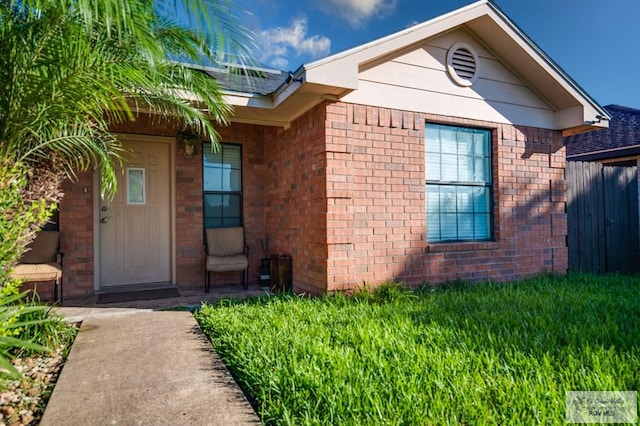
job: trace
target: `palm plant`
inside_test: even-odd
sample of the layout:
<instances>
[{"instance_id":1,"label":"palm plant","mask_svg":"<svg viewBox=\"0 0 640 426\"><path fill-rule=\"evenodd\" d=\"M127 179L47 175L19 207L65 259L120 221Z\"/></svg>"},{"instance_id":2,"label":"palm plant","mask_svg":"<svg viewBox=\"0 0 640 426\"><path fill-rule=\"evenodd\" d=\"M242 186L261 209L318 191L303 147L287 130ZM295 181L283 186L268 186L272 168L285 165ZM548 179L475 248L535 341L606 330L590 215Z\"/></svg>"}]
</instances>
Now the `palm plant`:
<instances>
[{"instance_id":1,"label":"palm plant","mask_svg":"<svg viewBox=\"0 0 640 426\"><path fill-rule=\"evenodd\" d=\"M62 182L76 172L95 167L102 173L102 196L114 195L117 180L114 172L122 154L122 146L109 131L110 125L136 119L137 114L146 113L161 116L211 139L214 147L218 138L213 123L226 123L230 108L224 101L219 87L212 78L171 60L178 57L183 61L215 61L231 52L241 59L246 57L245 43L249 41L229 0L0 0L0 287L11 284L8 274L36 232L48 219L52 206L62 198ZM0 332L0 368L8 368L1 349L10 346L30 345L16 337ZM0 323L14 323L16 312L13 308L1 311ZM184 17L185 24L176 20L177 15ZM19 303L18 299L11 299L10 304Z\"/></svg>"},{"instance_id":2,"label":"palm plant","mask_svg":"<svg viewBox=\"0 0 640 426\"><path fill-rule=\"evenodd\" d=\"M28 201L45 200L55 203L62 198L61 185L65 177L73 177L74 172L97 166L102 174L102 193L107 196L114 193L116 184L115 167L121 157L121 145L109 131L109 125L135 119L140 112L159 115L191 128L217 144L217 135L213 123L226 123L230 108L224 101L218 84L206 75L171 60L177 57L190 61L214 61L232 51L240 58L247 57L244 45L250 38L245 37L237 15L227 0L0 0L0 167L7 168L20 164L28 175L27 186L22 189L22 197ZM37 221L26 232L31 237L43 223ZM188 21L182 24L174 18L180 14ZM31 238L23 238L25 245Z\"/></svg>"}]
</instances>

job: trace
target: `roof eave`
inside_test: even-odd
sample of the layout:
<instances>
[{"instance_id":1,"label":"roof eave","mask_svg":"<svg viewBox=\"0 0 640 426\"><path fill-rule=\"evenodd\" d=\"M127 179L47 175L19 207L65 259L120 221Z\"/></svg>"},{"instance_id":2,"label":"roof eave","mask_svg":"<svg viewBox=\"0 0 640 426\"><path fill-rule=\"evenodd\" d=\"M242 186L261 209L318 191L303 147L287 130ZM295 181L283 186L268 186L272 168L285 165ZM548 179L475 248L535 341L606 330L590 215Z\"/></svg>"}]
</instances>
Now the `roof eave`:
<instances>
[{"instance_id":1,"label":"roof eave","mask_svg":"<svg viewBox=\"0 0 640 426\"><path fill-rule=\"evenodd\" d=\"M557 129L562 130L572 129L575 133L608 127L607 123L611 118L608 112L601 106L581 87L490 0L482 0L393 34L319 60L304 65L296 71L306 82L342 88L346 91L358 90L358 73L363 66L412 45L418 44L429 38L487 16L509 37L548 75L550 80L561 86L566 93L565 100L570 100L571 107L555 105L558 112Z\"/></svg>"}]
</instances>

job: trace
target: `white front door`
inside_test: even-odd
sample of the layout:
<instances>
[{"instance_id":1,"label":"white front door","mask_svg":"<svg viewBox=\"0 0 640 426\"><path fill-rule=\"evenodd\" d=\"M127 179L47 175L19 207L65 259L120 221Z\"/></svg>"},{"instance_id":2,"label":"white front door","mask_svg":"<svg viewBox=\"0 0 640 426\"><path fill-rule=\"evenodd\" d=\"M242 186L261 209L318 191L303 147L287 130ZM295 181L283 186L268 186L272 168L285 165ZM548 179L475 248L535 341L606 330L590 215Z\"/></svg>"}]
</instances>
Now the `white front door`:
<instances>
[{"instance_id":1,"label":"white front door","mask_svg":"<svg viewBox=\"0 0 640 426\"><path fill-rule=\"evenodd\" d=\"M171 277L170 172L170 143L147 141L133 141L123 142L124 148L132 153L126 153L122 168L117 171L118 183L117 192L113 201L101 200L99 208L100 250L100 286L109 286L162 282L169 282Z\"/></svg>"}]
</instances>

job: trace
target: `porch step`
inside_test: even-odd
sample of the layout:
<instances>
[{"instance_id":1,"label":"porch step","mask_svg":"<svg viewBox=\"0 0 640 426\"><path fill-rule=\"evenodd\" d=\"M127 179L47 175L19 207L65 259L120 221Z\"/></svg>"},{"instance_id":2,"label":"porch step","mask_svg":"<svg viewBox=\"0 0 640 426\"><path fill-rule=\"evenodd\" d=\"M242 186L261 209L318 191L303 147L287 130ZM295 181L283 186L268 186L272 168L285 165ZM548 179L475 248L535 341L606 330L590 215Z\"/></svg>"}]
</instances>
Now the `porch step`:
<instances>
[{"instance_id":1,"label":"porch step","mask_svg":"<svg viewBox=\"0 0 640 426\"><path fill-rule=\"evenodd\" d=\"M137 301L142 300L149 300L181 297L180 293L177 287L166 287L162 288L138 289L127 291L107 292L98 294L96 304L100 305L104 304Z\"/></svg>"}]
</instances>

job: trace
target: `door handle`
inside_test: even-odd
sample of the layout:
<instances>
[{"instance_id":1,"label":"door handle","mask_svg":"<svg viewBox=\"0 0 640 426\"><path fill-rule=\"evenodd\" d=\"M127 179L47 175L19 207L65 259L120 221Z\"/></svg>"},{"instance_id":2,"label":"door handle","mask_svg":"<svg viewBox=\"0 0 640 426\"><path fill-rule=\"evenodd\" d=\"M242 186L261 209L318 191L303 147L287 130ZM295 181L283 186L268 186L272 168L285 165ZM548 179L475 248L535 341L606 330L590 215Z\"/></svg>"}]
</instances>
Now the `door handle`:
<instances>
[{"instance_id":1,"label":"door handle","mask_svg":"<svg viewBox=\"0 0 640 426\"><path fill-rule=\"evenodd\" d=\"M104 217L99 221L103 224L106 224L108 222L109 218L110 217Z\"/></svg>"}]
</instances>

